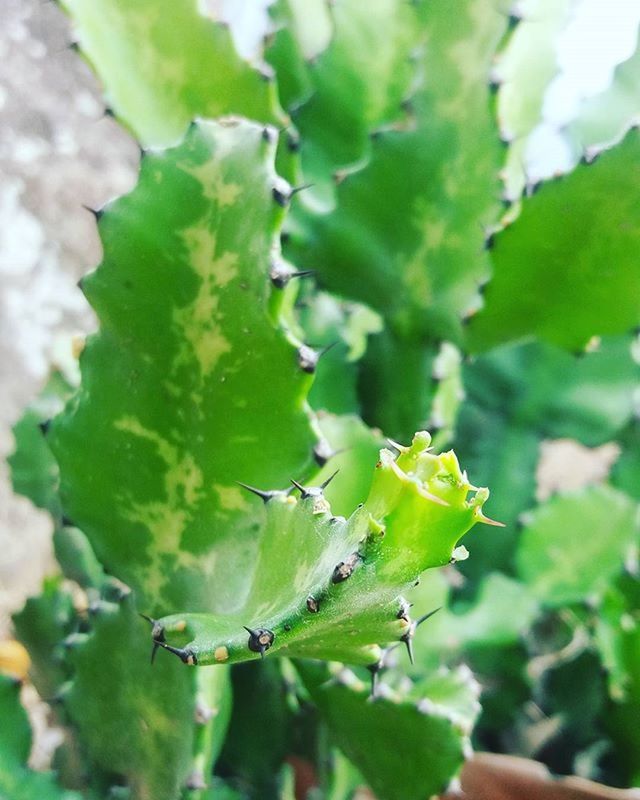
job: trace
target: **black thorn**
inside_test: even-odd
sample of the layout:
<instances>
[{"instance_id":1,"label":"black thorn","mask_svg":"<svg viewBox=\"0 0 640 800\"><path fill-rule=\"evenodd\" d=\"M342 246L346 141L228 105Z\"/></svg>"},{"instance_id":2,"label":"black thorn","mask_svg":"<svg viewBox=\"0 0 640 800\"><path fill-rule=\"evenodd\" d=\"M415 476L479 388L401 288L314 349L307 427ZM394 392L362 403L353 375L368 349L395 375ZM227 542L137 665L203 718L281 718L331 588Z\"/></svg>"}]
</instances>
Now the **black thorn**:
<instances>
[{"instance_id":1,"label":"black thorn","mask_svg":"<svg viewBox=\"0 0 640 800\"><path fill-rule=\"evenodd\" d=\"M287 265L281 262L274 262L271 267L269 275L271 281L274 286L279 289L284 289L292 278L301 278L314 275L315 270L302 270L298 271L290 270Z\"/></svg>"},{"instance_id":2,"label":"black thorn","mask_svg":"<svg viewBox=\"0 0 640 800\"><path fill-rule=\"evenodd\" d=\"M325 480L320 486L320 490L324 490L331 482L333 480L340 470L338 468L334 473Z\"/></svg>"},{"instance_id":3,"label":"black thorn","mask_svg":"<svg viewBox=\"0 0 640 800\"><path fill-rule=\"evenodd\" d=\"M116 116L114 110L109 106L105 106L103 114L104 117L109 117L115 119Z\"/></svg>"},{"instance_id":4,"label":"black thorn","mask_svg":"<svg viewBox=\"0 0 640 800\"><path fill-rule=\"evenodd\" d=\"M291 192L291 196L292 196L300 192L309 188L311 188L316 184L312 183L306 183L292 189Z\"/></svg>"},{"instance_id":5,"label":"black thorn","mask_svg":"<svg viewBox=\"0 0 640 800\"><path fill-rule=\"evenodd\" d=\"M197 665L197 656L190 648L176 648L162 641L156 640L154 643L179 657L183 663L193 666Z\"/></svg>"},{"instance_id":6,"label":"black thorn","mask_svg":"<svg viewBox=\"0 0 640 800\"><path fill-rule=\"evenodd\" d=\"M51 419L47 419L42 421L38 423L38 427L43 435L47 434L51 424Z\"/></svg>"},{"instance_id":7,"label":"black thorn","mask_svg":"<svg viewBox=\"0 0 640 800\"><path fill-rule=\"evenodd\" d=\"M76 527L71 519L71 518L64 514L63 514L61 518L61 525L65 527Z\"/></svg>"},{"instance_id":8,"label":"black thorn","mask_svg":"<svg viewBox=\"0 0 640 800\"><path fill-rule=\"evenodd\" d=\"M310 496L307 491L305 487L295 480L291 478L291 482L295 488L299 490L301 493L302 498L305 499Z\"/></svg>"},{"instance_id":9,"label":"black thorn","mask_svg":"<svg viewBox=\"0 0 640 800\"><path fill-rule=\"evenodd\" d=\"M249 633L248 648L253 652L259 653L262 659L264 658L264 654L272 645L276 635L270 630L261 628L257 629L251 629L245 626L242 627Z\"/></svg>"},{"instance_id":10,"label":"black thorn","mask_svg":"<svg viewBox=\"0 0 640 800\"><path fill-rule=\"evenodd\" d=\"M236 481L237 484L243 488L259 497L266 503L276 495L282 494L282 492L278 490L261 490L251 486L239 481Z\"/></svg>"},{"instance_id":11,"label":"black thorn","mask_svg":"<svg viewBox=\"0 0 640 800\"><path fill-rule=\"evenodd\" d=\"M442 606L441 606L425 614L421 617L415 622L415 629L440 610L441 610Z\"/></svg>"},{"instance_id":12,"label":"black thorn","mask_svg":"<svg viewBox=\"0 0 640 800\"><path fill-rule=\"evenodd\" d=\"M100 220L104 213L103 209L95 209L85 204L81 204L83 208L92 214L97 222Z\"/></svg>"},{"instance_id":13,"label":"black thorn","mask_svg":"<svg viewBox=\"0 0 640 800\"><path fill-rule=\"evenodd\" d=\"M374 700L376 697L377 688L378 684L378 675L382 667L382 658L381 660L373 664L366 666L371 675L371 680L370 699Z\"/></svg>"},{"instance_id":14,"label":"black thorn","mask_svg":"<svg viewBox=\"0 0 640 800\"><path fill-rule=\"evenodd\" d=\"M77 41L73 41L68 44L68 49L76 53L80 51L80 43Z\"/></svg>"},{"instance_id":15,"label":"black thorn","mask_svg":"<svg viewBox=\"0 0 640 800\"><path fill-rule=\"evenodd\" d=\"M286 207L289 201L291 195L291 191L287 184L287 188L285 191L282 187L274 186L272 190L272 196L274 200L278 205L282 207Z\"/></svg>"},{"instance_id":16,"label":"black thorn","mask_svg":"<svg viewBox=\"0 0 640 800\"><path fill-rule=\"evenodd\" d=\"M320 607L319 602L316 598L311 595L307 596L306 604L307 610L311 613L318 613Z\"/></svg>"},{"instance_id":17,"label":"black thorn","mask_svg":"<svg viewBox=\"0 0 640 800\"><path fill-rule=\"evenodd\" d=\"M412 625L409 631L401 637L401 641L406 645L406 647L410 662L413 666L414 662L413 643L414 627Z\"/></svg>"},{"instance_id":18,"label":"black thorn","mask_svg":"<svg viewBox=\"0 0 640 800\"><path fill-rule=\"evenodd\" d=\"M160 642L154 641L152 645L152 648L150 660L150 664L153 665L154 663L157 651L160 646Z\"/></svg>"},{"instance_id":19,"label":"black thorn","mask_svg":"<svg viewBox=\"0 0 640 800\"><path fill-rule=\"evenodd\" d=\"M165 644L165 636L164 627L156 620L143 613L139 612L139 616L141 617L151 624L152 628L152 638L154 645L152 651L151 663L153 663L157 646Z\"/></svg>"},{"instance_id":20,"label":"black thorn","mask_svg":"<svg viewBox=\"0 0 640 800\"><path fill-rule=\"evenodd\" d=\"M407 651L411 664L414 665L413 638L417 628L424 622L440 610L443 607L437 607L437 608L425 614L410 625L409 629L400 639L406 646Z\"/></svg>"}]
</instances>

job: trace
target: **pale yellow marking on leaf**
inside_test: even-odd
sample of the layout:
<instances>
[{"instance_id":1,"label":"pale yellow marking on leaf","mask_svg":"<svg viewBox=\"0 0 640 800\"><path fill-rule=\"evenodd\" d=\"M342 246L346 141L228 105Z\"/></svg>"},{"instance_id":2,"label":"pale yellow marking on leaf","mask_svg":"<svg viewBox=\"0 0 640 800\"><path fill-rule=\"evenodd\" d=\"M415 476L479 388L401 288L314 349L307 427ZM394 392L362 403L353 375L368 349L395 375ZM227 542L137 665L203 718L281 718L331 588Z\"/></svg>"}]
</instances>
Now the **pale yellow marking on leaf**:
<instances>
[{"instance_id":1,"label":"pale yellow marking on leaf","mask_svg":"<svg viewBox=\"0 0 640 800\"><path fill-rule=\"evenodd\" d=\"M122 516L129 521L143 525L151 534L153 543L149 550L151 563L145 566L146 590L149 596L160 597L164 586L168 579L164 572L162 557L168 555L175 559L175 566L196 570L201 573L213 569L213 560L181 549L182 536L195 507L202 498L203 476L191 452L181 454L178 448L157 432L146 427L136 417L126 416L114 421L114 427L153 444L159 456L167 464L163 476L165 499L137 503L126 490L117 498L122 510Z\"/></svg>"},{"instance_id":2,"label":"pale yellow marking on leaf","mask_svg":"<svg viewBox=\"0 0 640 800\"><path fill-rule=\"evenodd\" d=\"M176 334L181 343L180 350L173 367L188 365L194 357L199 367L201 380L205 380L213 373L221 356L232 349L219 324L222 318L219 308L220 296L219 290L224 287L238 275L237 265L238 257L236 253L226 252L217 256L215 234L203 226L183 231L182 238L189 252L189 263L201 280L196 297L190 304L173 312L173 322L177 329Z\"/></svg>"},{"instance_id":3,"label":"pale yellow marking on leaf","mask_svg":"<svg viewBox=\"0 0 640 800\"><path fill-rule=\"evenodd\" d=\"M249 505L241 489L236 486L231 486L215 485L214 489L218 496L220 507L225 510L232 511L242 511L248 508Z\"/></svg>"},{"instance_id":4,"label":"pale yellow marking on leaf","mask_svg":"<svg viewBox=\"0 0 640 800\"><path fill-rule=\"evenodd\" d=\"M178 98L179 94L179 88L186 84L186 64L174 56L170 58L158 59L158 42L154 40L154 28L157 24L161 27L165 24L161 19L162 10L146 4L144 10L139 11L127 6L126 13L127 21L123 25L131 31L128 37L121 37L122 41L133 42L136 50L136 63L140 72L152 79L154 85L162 83L163 93L170 97Z\"/></svg>"},{"instance_id":5,"label":"pale yellow marking on leaf","mask_svg":"<svg viewBox=\"0 0 640 800\"><path fill-rule=\"evenodd\" d=\"M213 158L198 166L181 164L182 170L196 179L201 184L204 197L216 203L221 207L229 206L234 204L242 192L242 188L239 184L225 182L222 173L220 163Z\"/></svg>"}]
</instances>

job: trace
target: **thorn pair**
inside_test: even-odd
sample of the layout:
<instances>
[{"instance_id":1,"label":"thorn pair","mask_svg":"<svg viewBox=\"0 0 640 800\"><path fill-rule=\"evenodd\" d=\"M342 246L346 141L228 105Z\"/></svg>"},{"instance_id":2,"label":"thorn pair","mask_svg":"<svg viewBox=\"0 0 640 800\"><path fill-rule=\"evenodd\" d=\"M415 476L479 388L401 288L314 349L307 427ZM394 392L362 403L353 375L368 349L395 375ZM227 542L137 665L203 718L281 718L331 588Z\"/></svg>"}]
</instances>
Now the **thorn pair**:
<instances>
[{"instance_id":1,"label":"thorn pair","mask_svg":"<svg viewBox=\"0 0 640 800\"><path fill-rule=\"evenodd\" d=\"M399 640L404 643L406 647L410 662L413 666L414 662L413 638L418 627L424 622L440 610L443 607L439 607L422 616L417 620L411 623L409 629Z\"/></svg>"},{"instance_id":2,"label":"thorn pair","mask_svg":"<svg viewBox=\"0 0 640 800\"><path fill-rule=\"evenodd\" d=\"M297 271L289 269L287 265L282 262L274 262L271 267L269 276L273 286L279 289L283 289L287 286L291 279L296 278L304 278L315 274L315 270L299 270Z\"/></svg>"},{"instance_id":3,"label":"thorn pair","mask_svg":"<svg viewBox=\"0 0 640 800\"><path fill-rule=\"evenodd\" d=\"M301 369L308 374L314 374L320 358L332 349L338 342L334 342L319 350L317 350L310 346L305 344L301 345L298 349L298 363Z\"/></svg>"},{"instance_id":4,"label":"thorn pair","mask_svg":"<svg viewBox=\"0 0 640 800\"><path fill-rule=\"evenodd\" d=\"M340 470L336 470L333 474L328 477L319 487L305 487L297 481L291 478L291 482L295 488L299 490L301 494L301 499L307 499L321 495L325 489L335 477Z\"/></svg>"},{"instance_id":5,"label":"thorn pair","mask_svg":"<svg viewBox=\"0 0 640 800\"><path fill-rule=\"evenodd\" d=\"M258 652L263 660L264 654L272 645L276 635L270 630L261 628L257 629L251 629L245 626L242 627L249 633L248 648L253 652Z\"/></svg>"},{"instance_id":6,"label":"thorn pair","mask_svg":"<svg viewBox=\"0 0 640 800\"><path fill-rule=\"evenodd\" d=\"M153 642L151 656L151 664L153 664L159 646L167 650L180 658L182 662L192 666L197 664L197 657L193 650L186 648L176 648L166 643L164 629L161 623L145 614L138 612L140 616L152 625L152 636Z\"/></svg>"},{"instance_id":7,"label":"thorn pair","mask_svg":"<svg viewBox=\"0 0 640 800\"><path fill-rule=\"evenodd\" d=\"M272 195L276 203L282 207L286 207L293 196L299 192L312 187L313 183L304 184L298 187L290 187L285 181L280 185L273 186Z\"/></svg>"}]
</instances>

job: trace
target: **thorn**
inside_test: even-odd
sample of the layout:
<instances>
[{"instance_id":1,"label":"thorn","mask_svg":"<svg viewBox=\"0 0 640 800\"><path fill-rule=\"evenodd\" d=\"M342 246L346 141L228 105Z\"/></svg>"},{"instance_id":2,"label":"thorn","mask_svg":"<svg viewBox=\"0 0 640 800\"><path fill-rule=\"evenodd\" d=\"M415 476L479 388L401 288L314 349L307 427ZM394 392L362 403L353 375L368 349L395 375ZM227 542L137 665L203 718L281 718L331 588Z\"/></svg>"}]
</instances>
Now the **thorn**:
<instances>
[{"instance_id":1,"label":"thorn","mask_svg":"<svg viewBox=\"0 0 640 800\"><path fill-rule=\"evenodd\" d=\"M317 599L311 595L307 596L306 604L307 610L311 613L319 613L320 605Z\"/></svg>"},{"instance_id":2,"label":"thorn","mask_svg":"<svg viewBox=\"0 0 640 800\"><path fill-rule=\"evenodd\" d=\"M273 260L269 275L271 281L274 286L279 289L284 289L292 278L300 278L315 275L315 270L298 270L300 271L291 270L285 262Z\"/></svg>"},{"instance_id":3,"label":"thorn","mask_svg":"<svg viewBox=\"0 0 640 800\"><path fill-rule=\"evenodd\" d=\"M76 53L80 51L80 43L77 41L71 41L67 46L70 51L76 52Z\"/></svg>"},{"instance_id":4,"label":"thorn","mask_svg":"<svg viewBox=\"0 0 640 800\"><path fill-rule=\"evenodd\" d=\"M274 497L278 495L283 494L283 492L278 490L261 490L239 481L236 481L237 484L246 490L254 494L262 499L266 503Z\"/></svg>"},{"instance_id":5,"label":"thorn","mask_svg":"<svg viewBox=\"0 0 640 800\"><path fill-rule=\"evenodd\" d=\"M188 648L176 648L162 641L156 641L154 643L179 657L183 663L193 666L197 665L197 658L195 653Z\"/></svg>"},{"instance_id":6,"label":"thorn","mask_svg":"<svg viewBox=\"0 0 640 800\"><path fill-rule=\"evenodd\" d=\"M153 665L158 647L165 645L165 635L163 626L156 620L143 613L138 612L140 617L141 617L147 621L152 625L152 638L153 642L152 647L150 662Z\"/></svg>"},{"instance_id":7,"label":"thorn","mask_svg":"<svg viewBox=\"0 0 640 800\"><path fill-rule=\"evenodd\" d=\"M425 614L417 620L411 623L409 630L404 635L400 637L400 641L405 644L410 662L413 666L414 662L413 638L418 627L424 622L440 610L443 607L437 607L437 608Z\"/></svg>"},{"instance_id":8,"label":"thorn","mask_svg":"<svg viewBox=\"0 0 640 800\"><path fill-rule=\"evenodd\" d=\"M47 419L38 423L38 427L43 435L47 434L51 424L51 419Z\"/></svg>"},{"instance_id":9,"label":"thorn","mask_svg":"<svg viewBox=\"0 0 640 800\"><path fill-rule=\"evenodd\" d=\"M416 628L443 608L440 606L429 612L425 614L421 617L415 622L414 627Z\"/></svg>"},{"instance_id":10,"label":"thorn","mask_svg":"<svg viewBox=\"0 0 640 800\"><path fill-rule=\"evenodd\" d=\"M71 519L71 518L64 514L63 514L61 518L61 525L65 527L76 527Z\"/></svg>"},{"instance_id":11,"label":"thorn","mask_svg":"<svg viewBox=\"0 0 640 800\"><path fill-rule=\"evenodd\" d=\"M371 678L370 699L375 700L377 695L378 675L382 666L382 660L381 660L371 665L368 665L367 668L371 674Z\"/></svg>"},{"instance_id":12,"label":"thorn","mask_svg":"<svg viewBox=\"0 0 640 800\"><path fill-rule=\"evenodd\" d=\"M294 188L291 190L290 197L291 197L300 192L309 188L311 188L316 184L312 183L307 183Z\"/></svg>"},{"instance_id":13,"label":"thorn","mask_svg":"<svg viewBox=\"0 0 640 800\"><path fill-rule=\"evenodd\" d=\"M103 117L107 117L115 119L116 117L114 110L109 106L105 106L103 113Z\"/></svg>"},{"instance_id":14,"label":"thorn","mask_svg":"<svg viewBox=\"0 0 640 800\"><path fill-rule=\"evenodd\" d=\"M410 448L406 446L402 445L390 438L387 438L386 440L388 444L389 444L400 453L408 452Z\"/></svg>"},{"instance_id":15,"label":"thorn","mask_svg":"<svg viewBox=\"0 0 640 800\"><path fill-rule=\"evenodd\" d=\"M406 645L408 655L411 665L414 664L413 639L414 632L413 627L405 634L401 637L401 641Z\"/></svg>"},{"instance_id":16,"label":"thorn","mask_svg":"<svg viewBox=\"0 0 640 800\"><path fill-rule=\"evenodd\" d=\"M85 204L81 204L83 208L93 215L97 223L103 215L104 211L101 209L95 209Z\"/></svg>"},{"instance_id":17,"label":"thorn","mask_svg":"<svg viewBox=\"0 0 640 800\"><path fill-rule=\"evenodd\" d=\"M282 181L279 185L274 186L272 193L273 198L280 206L285 207L288 205L294 195L306 189L313 187L313 183L304 184L297 187L291 187L286 181Z\"/></svg>"},{"instance_id":18,"label":"thorn","mask_svg":"<svg viewBox=\"0 0 640 800\"><path fill-rule=\"evenodd\" d=\"M340 470L338 468L334 473L325 480L320 486L320 490L324 490L331 482L336 476Z\"/></svg>"},{"instance_id":19,"label":"thorn","mask_svg":"<svg viewBox=\"0 0 640 800\"><path fill-rule=\"evenodd\" d=\"M491 526L498 527L502 527L502 528L506 527L505 523L500 522L487 517L484 514L480 513L475 518L480 522Z\"/></svg>"},{"instance_id":20,"label":"thorn","mask_svg":"<svg viewBox=\"0 0 640 800\"><path fill-rule=\"evenodd\" d=\"M310 496L307 491L307 489L294 479L291 479L291 482L296 489L298 489L301 493L302 499L305 499Z\"/></svg>"},{"instance_id":21,"label":"thorn","mask_svg":"<svg viewBox=\"0 0 640 800\"><path fill-rule=\"evenodd\" d=\"M260 654L261 659L263 659L265 653L272 645L276 635L270 630L261 628L257 629L251 629L245 626L242 627L249 633L248 647L252 652L256 652Z\"/></svg>"}]
</instances>

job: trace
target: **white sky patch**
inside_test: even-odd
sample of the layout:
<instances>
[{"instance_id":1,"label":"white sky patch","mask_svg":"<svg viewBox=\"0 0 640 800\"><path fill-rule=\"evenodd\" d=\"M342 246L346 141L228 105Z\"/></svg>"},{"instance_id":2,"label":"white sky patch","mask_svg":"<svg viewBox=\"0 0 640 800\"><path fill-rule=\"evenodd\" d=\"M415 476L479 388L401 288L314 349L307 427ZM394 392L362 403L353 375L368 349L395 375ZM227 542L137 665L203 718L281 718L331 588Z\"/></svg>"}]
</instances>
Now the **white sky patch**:
<instances>
[{"instance_id":1,"label":"white sky patch","mask_svg":"<svg viewBox=\"0 0 640 800\"><path fill-rule=\"evenodd\" d=\"M272 29L272 25L267 8L272 4L273 0L200 0L200 7L206 15L229 24L236 49L241 56L250 61L260 60L263 38Z\"/></svg>"},{"instance_id":2,"label":"white sky patch","mask_svg":"<svg viewBox=\"0 0 640 800\"><path fill-rule=\"evenodd\" d=\"M529 137L525 156L527 174L531 183L568 171L574 166L575 156L561 129L577 118L584 101L606 90L611 83L616 66L629 58L635 50L640 24L640 0L579 0L569 24L558 40L558 60L560 71L547 90L544 101L541 122Z\"/></svg>"},{"instance_id":3,"label":"white sky patch","mask_svg":"<svg viewBox=\"0 0 640 800\"><path fill-rule=\"evenodd\" d=\"M640 21L640 0L582 0L566 30L561 34L558 41L560 73L551 84L546 95L543 110L543 118L559 127L573 120L578 114L583 100L605 90L610 85L616 65L630 58L636 46Z\"/></svg>"}]
</instances>

